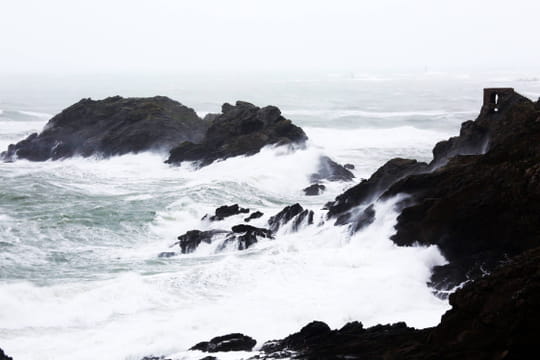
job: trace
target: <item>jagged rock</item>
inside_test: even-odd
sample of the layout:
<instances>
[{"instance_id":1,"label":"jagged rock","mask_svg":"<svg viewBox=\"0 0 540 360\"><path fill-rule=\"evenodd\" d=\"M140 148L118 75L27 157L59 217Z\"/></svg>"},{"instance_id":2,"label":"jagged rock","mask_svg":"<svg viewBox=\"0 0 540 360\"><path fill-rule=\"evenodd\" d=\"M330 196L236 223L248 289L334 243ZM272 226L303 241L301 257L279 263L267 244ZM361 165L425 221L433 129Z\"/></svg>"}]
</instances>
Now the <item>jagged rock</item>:
<instances>
[{"instance_id":1,"label":"jagged rock","mask_svg":"<svg viewBox=\"0 0 540 360\"><path fill-rule=\"evenodd\" d=\"M315 196L319 195L324 192L324 191L326 188L324 185L320 184L313 184L308 187L304 188L303 190L306 196Z\"/></svg>"},{"instance_id":2,"label":"jagged rock","mask_svg":"<svg viewBox=\"0 0 540 360\"><path fill-rule=\"evenodd\" d=\"M296 231L302 223L313 224L313 219L314 215L313 211L309 210L303 208L300 204L296 203L296 204L286 207L277 214L271 217L268 221L271 231L276 232L280 228L286 224L293 220L292 226L292 230Z\"/></svg>"},{"instance_id":3,"label":"jagged rock","mask_svg":"<svg viewBox=\"0 0 540 360\"><path fill-rule=\"evenodd\" d=\"M352 164L348 163L346 165L345 163L343 167L346 169L350 170L354 170L355 168L356 167Z\"/></svg>"},{"instance_id":4,"label":"jagged rock","mask_svg":"<svg viewBox=\"0 0 540 360\"><path fill-rule=\"evenodd\" d=\"M262 217L264 215L263 213L259 211L255 211L246 218L243 220L246 222L248 222L255 219Z\"/></svg>"},{"instance_id":5,"label":"jagged rock","mask_svg":"<svg viewBox=\"0 0 540 360\"><path fill-rule=\"evenodd\" d=\"M265 354L252 359L280 359L286 353L296 359L350 359L395 360L407 359L416 360L459 360L522 359L534 358L537 353L538 336L540 327L540 247L511 260L490 275L469 283L450 296L451 309L442 316L440 324L433 328L418 330L407 327L404 322L391 325L379 325L365 329L360 322L349 323L339 330L331 330L325 323L313 322L297 333L282 339L264 343L260 350Z\"/></svg>"},{"instance_id":6,"label":"jagged rock","mask_svg":"<svg viewBox=\"0 0 540 360\"><path fill-rule=\"evenodd\" d=\"M265 146L274 144L279 145L303 145L307 139L304 131L282 116L280 111L277 107L271 106L261 108L246 102L237 101L235 106L226 103L222 107L222 114L214 118L203 141L199 144L191 141L182 142L170 152L170 157L166 162L172 164L179 164L185 161L196 161L201 166L205 166L217 160L243 155L252 155L259 152Z\"/></svg>"},{"instance_id":7,"label":"jagged rock","mask_svg":"<svg viewBox=\"0 0 540 360\"><path fill-rule=\"evenodd\" d=\"M64 110L49 121L40 134L34 133L18 143L10 146L0 157L7 159L22 158L34 161L54 160L78 155L85 157L96 155L105 157L145 151L154 149L168 151L179 143L186 141L197 143L202 140L210 123L200 119L194 110L166 97L160 96L149 98L124 98L117 96L96 101L89 99L84 99Z\"/></svg>"},{"instance_id":8,"label":"jagged rock","mask_svg":"<svg viewBox=\"0 0 540 360\"><path fill-rule=\"evenodd\" d=\"M206 342L202 342L195 345L189 350L196 350L213 353L214 352L244 351L251 351L256 344L256 341L252 338L248 336L238 333L234 333L232 334L216 337Z\"/></svg>"},{"instance_id":9,"label":"jagged rock","mask_svg":"<svg viewBox=\"0 0 540 360\"><path fill-rule=\"evenodd\" d=\"M317 172L310 176L310 181L313 183L319 182L323 180L332 181L351 181L355 176L348 170L342 166L332 160L327 156L320 156Z\"/></svg>"},{"instance_id":10,"label":"jagged rock","mask_svg":"<svg viewBox=\"0 0 540 360\"><path fill-rule=\"evenodd\" d=\"M184 254L193 252L199 246L201 242L208 243L208 244L212 242L214 236L219 235L226 234L230 233L228 231L220 230L211 230L205 231L195 230L191 230L180 236L178 238L179 241L175 244L179 244L182 253Z\"/></svg>"},{"instance_id":11,"label":"jagged rock","mask_svg":"<svg viewBox=\"0 0 540 360\"><path fill-rule=\"evenodd\" d=\"M436 244L450 264L434 268L432 283L437 289L447 290L466 280L477 277L491 270L497 263L526 250L540 245L540 178L540 132L539 113L533 102L526 103L520 95L516 94L516 99L510 97L508 106L503 102L497 113L482 113L476 121L488 130L489 138L489 150L483 155L455 156L444 166L430 173L419 174L407 177L392 185L382 198L387 198L399 193L411 194L411 199L398 218L396 233L391 239L398 245L409 246L418 243L424 245Z\"/></svg>"},{"instance_id":12,"label":"jagged rock","mask_svg":"<svg viewBox=\"0 0 540 360\"><path fill-rule=\"evenodd\" d=\"M6 355L2 349L0 349L0 360L13 360L13 358Z\"/></svg>"},{"instance_id":13,"label":"jagged rock","mask_svg":"<svg viewBox=\"0 0 540 360\"><path fill-rule=\"evenodd\" d=\"M203 216L203 220L207 218L211 221L219 221L224 219L224 218L239 214L245 213L249 213L250 210L246 208L241 208L238 204L234 204L234 205L227 206L229 205L224 205L220 207L215 210L215 215L208 217L208 215Z\"/></svg>"},{"instance_id":14,"label":"jagged rock","mask_svg":"<svg viewBox=\"0 0 540 360\"><path fill-rule=\"evenodd\" d=\"M238 241L238 250L244 250L254 244L258 242L257 237L269 238L273 238L272 231L262 228L255 227L250 225L241 224L234 226L233 225L232 230L233 234L229 235L226 240L225 245L232 241ZM243 234L241 235L235 235L237 234Z\"/></svg>"},{"instance_id":15,"label":"jagged rock","mask_svg":"<svg viewBox=\"0 0 540 360\"><path fill-rule=\"evenodd\" d=\"M428 171L428 164L414 160L398 158L394 158L378 169L368 180L364 180L346 191L337 197L334 201L327 204L328 214L328 218L336 218L338 226L351 222L351 215L350 210L361 205L369 204L378 198L388 187L402 178L412 174Z\"/></svg>"}]
</instances>

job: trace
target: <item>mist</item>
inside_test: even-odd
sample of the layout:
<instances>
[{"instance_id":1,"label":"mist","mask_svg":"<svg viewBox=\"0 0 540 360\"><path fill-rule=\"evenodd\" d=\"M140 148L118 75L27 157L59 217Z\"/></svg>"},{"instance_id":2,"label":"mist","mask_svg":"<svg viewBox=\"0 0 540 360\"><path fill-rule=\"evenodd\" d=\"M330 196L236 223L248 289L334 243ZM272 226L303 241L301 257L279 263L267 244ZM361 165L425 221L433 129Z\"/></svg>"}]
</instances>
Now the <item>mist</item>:
<instances>
[{"instance_id":1,"label":"mist","mask_svg":"<svg viewBox=\"0 0 540 360\"><path fill-rule=\"evenodd\" d=\"M387 0L366 2L344 0L330 1L296 0L251 1L243 0L222 1L210 0L186 1L159 0L151 1L118 0L113 2L104 0L84 1L56 0L48 1L21 0L3 1L0 7L0 74L12 74L174 73L231 73L367 71L378 71L462 69L538 69L540 50L537 46L537 15L540 11L540 2L534 0L508 1L494 0L467 1Z\"/></svg>"}]
</instances>

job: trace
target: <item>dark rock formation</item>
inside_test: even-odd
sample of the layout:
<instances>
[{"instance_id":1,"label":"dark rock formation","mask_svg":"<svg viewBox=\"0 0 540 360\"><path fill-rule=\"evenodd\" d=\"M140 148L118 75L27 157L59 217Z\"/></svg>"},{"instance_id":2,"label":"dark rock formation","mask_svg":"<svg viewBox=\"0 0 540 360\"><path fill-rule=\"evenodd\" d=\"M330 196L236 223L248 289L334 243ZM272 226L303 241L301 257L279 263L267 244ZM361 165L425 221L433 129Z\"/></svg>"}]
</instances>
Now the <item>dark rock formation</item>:
<instances>
[{"instance_id":1,"label":"dark rock formation","mask_svg":"<svg viewBox=\"0 0 540 360\"><path fill-rule=\"evenodd\" d=\"M194 230L189 231L178 237L178 242L174 244L179 244L182 253L184 254L193 252L203 242L209 244L217 240L223 241L217 250L224 250L230 243L237 243L237 250L244 250L257 242L259 237L272 239L273 237L272 231L265 229L243 224L240 224L232 227L231 231L221 230L210 230L206 231ZM167 253L169 252L160 254L160 257L169 257L176 253Z\"/></svg>"},{"instance_id":2,"label":"dark rock formation","mask_svg":"<svg viewBox=\"0 0 540 360\"><path fill-rule=\"evenodd\" d=\"M395 243L402 246L409 246L418 243L424 245L437 244L450 264L435 268L432 279L432 285L441 290L447 290L466 280L475 278L490 270L500 262L527 249L540 245L540 164L540 104L534 103L509 89L485 89L486 101L478 118L464 123L459 136L437 144L433 150L434 158L430 165L412 160L392 159L380 168L369 178L338 196L335 201L327 204L329 218L335 218L338 225L351 224L351 230L356 231L372 216L365 212L369 204L381 197L386 199L399 194L408 194L408 198L399 204L401 212L396 228L397 232L392 238ZM501 95L491 102L493 95Z\"/></svg>"},{"instance_id":3,"label":"dark rock formation","mask_svg":"<svg viewBox=\"0 0 540 360\"><path fill-rule=\"evenodd\" d=\"M195 345L189 350L196 350L213 353L214 352L244 351L251 351L257 342L252 338L248 336L238 333L234 333L228 335L216 337L206 342L202 342Z\"/></svg>"},{"instance_id":4,"label":"dark rock formation","mask_svg":"<svg viewBox=\"0 0 540 360\"><path fill-rule=\"evenodd\" d=\"M272 231L262 228L255 227L250 225L241 224L232 227L233 234L229 235L226 240L225 245L235 240L238 244L238 250L244 250L257 242L257 237L268 238L273 238Z\"/></svg>"},{"instance_id":5,"label":"dark rock formation","mask_svg":"<svg viewBox=\"0 0 540 360\"><path fill-rule=\"evenodd\" d=\"M476 277L492 269L497 263L526 250L540 245L540 111L535 108L535 104L517 94L507 99L510 104L501 103L498 112L484 111L475 122L486 129L489 138L489 150L483 155L455 156L444 166L430 173L419 174L407 177L392 185L383 197L387 198L399 193L412 195L409 204L402 211L396 226L397 233L392 238L396 244L408 246L417 243L425 245L436 244L450 263L435 269L432 281L438 289L449 289L463 281Z\"/></svg>"},{"instance_id":6,"label":"dark rock formation","mask_svg":"<svg viewBox=\"0 0 540 360\"><path fill-rule=\"evenodd\" d=\"M254 211L256 212L251 213L248 217L243 220L246 222L248 222L255 219L262 217L264 215L263 213L259 211Z\"/></svg>"},{"instance_id":7,"label":"dark rock formation","mask_svg":"<svg viewBox=\"0 0 540 360\"><path fill-rule=\"evenodd\" d=\"M243 155L252 155L259 152L265 145L303 145L307 139L304 131L282 116L280 111L277 107L271 106L260 108L250 103L238 101L234 106L227 103L222 106L222 113L215 118L209 128L203 141L199 144L192 141L188 141L181 143L170 152L170 157L166 162L172 164L179 164L184 161L197 161L200 166L205 166L217 160Z\"/></svg>"},{"instance_id":8,"label":"dark rock formation","mask_svg":"<svg viewBox=\"0 0 540 360\"><path fill-rule=\"evenodd\" d=\"M317 172L310 176L310 181L313 183L319 182L323 180L334 181L351 181L355 176L348 170L342 166L332 160L326 156L321 156L319 162Z\"/></svg>"},{"instance_id":9,"label":"dark rock formation","mask_svg":"<svg viewBox=\"0 0 540 360\"><path fill-rule=\"evenodd\" d=\"M451 309L442 317L441 322L437 327L420 330L408 327L403 323L388 325L379 325L365 329L360 322L349 323L339 330L332 330L324 323L314 322L304 327L301 331L282 340L267 342L261 348L264 355L254 358L275 359L290 356L295 359L343 359L400 360L404 359L427 360L443 359L453 360L529 359L537 357L538 335L540 332L540 247L513 259L490 275L467 284L450 296Z\"/></svg>"},{"instance_id":10,"label":"dark rock formation","mask_svg":"<svg viewBox=\"0 0 540 360\"><path fill-rule=\"evenodd\" d=\"M84 99L64 110L50 120L40 134L33 134L16 144L9 146L7 151L0 156L5 159L23 158L34 161L54 160L78 155L86 157L94 155L109 156L140 152L153 149L168 151L182 141L200 142L209 126L209 122L201 120L194 110L166 97L160 96L149 98L124 98L116 96L97 101Z\"/></svg>"},{"instance_id":11,"label":"dark rock formation","mask_svg":"<svg viewBox=\"0 0 540 360\"><path fill-rule=\"evenodd\" d=\"M195 230L191 230L180 236L178 238L179 241L175 244L179 244L182 253L184 254L193 252L199 246L201 242L207 243L211 243L216 235L228 234L229 232L222 230L211 230L205 231Z\"/></svg>"},{"instance_id":12,"label":"dark rock formation","mask_svg":"<svg viewBox=\"0 0 540 360\"><path fill-rule=\"evenodd\" d=\"M306 196L316 196L322 194L326 188L324 185L320 184L313 184L303 189L304 192Z\"/></svg>"},{"instance_id":13,"label":"dark rock formation","mask_svg":"<svg viewBox=\"0 0 540 360\"><path fill-rule=\"evenodd\" d=\"M368 180L364 180L346 191L337 197L334 201L327 204L328 212L328 217L337 219L336 224L341 225L351 222L351 215L350 210L361 205L369 204L375 200L391 185L400 179L412 174L428 171L428 164L414 160L398 158L394 158L386 163L373 174Z\"/></svg>"},{"instance_id":14,"label":"dark rock formation","mask_svg":"<svg viewBox=\"0 0 540 360\"><path fill-rule=\"evenodd\" d=\"M355 168L356 167L352 164L349 163L345 164L344 163L343 167L348 170L354 170Z\"/></svg>"},{"instance_id":15,"label":"dark rock formation","mask_svg":"<svg viewBox=\"0 0 540 360\"><path fill-rule=\"evenodd\" d=\"M239 214L245 213L249 213L250 210L246 208L241 208L238 204L234 204L234 205L227 206L229 205L224 205L220 207L215 210L215 215L208 217L208 215L204 215L203 219L207 218L212 221L219 221L224 219L224 218Z\"/></svg>"},{"instance_id":16,"label":"dark rock formation","mask_svg":"<svg viewBox=\"0 0 540 360\"><path fill-rule=\"evenodd\" d=\"M6 355L2 349L0 349L0 360L13 360L12 358Z\"/></svg>"},{"instance_id":17,"label":"dark rock formation","mask_svg":"<svg viewBox=\"0 0 540 360\"><path fill-rule=\"evenodd\" d=\"M277 214L271 217L268 221L271 231L276 232L278 229L292 221L292 230L295 231L298 229L301 224L305 223L309 225L313 224L313 220L314 214L312 210L308 210L303 208L300 204L296 203L296 204L286 207Z\"/></svg>"}]
</instances>

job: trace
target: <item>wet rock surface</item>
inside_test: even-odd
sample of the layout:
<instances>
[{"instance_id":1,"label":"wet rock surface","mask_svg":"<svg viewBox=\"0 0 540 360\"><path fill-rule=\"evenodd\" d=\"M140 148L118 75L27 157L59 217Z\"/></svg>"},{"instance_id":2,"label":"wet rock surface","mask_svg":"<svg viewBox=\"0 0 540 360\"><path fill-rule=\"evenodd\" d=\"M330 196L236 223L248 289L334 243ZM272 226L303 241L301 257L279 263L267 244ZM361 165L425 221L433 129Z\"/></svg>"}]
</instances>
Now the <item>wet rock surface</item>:
<instances>
[{"instance_id":1,"label":"wet rock surface","mask_svg":"<svg viewBox=\"0 0 540 360\"><path fill-rule=\"evenodd\" d=\"M152 150L168 151L183 141L201 142L210 123L199 118L194 110L166 97L160 96L148 98L124 98L116 96L96 101L89 99L84 99L64 110L49 121L41 133L34 133L16 144L11 144L1 157L7 160L19 158L37 161L53 160L77 156L86 157L96 155L105 157Z\"/></svg>"},{"instance_id":2,"label":"wet rock surface","mask_svg":"<svg viewBox=\"0 0 540 360\"><path fill-rule=\"evenodd\" d=\"M308 187L304 188L303 191L304 192L306 196L316 196L322 194L326 188L324 185L320 184L313 184Z\"/></svg>"},{"instance_id":3,"label":"wet rock surface","mask_svg":"<svg viewBox=\"0 0 540 360\"><path fill-rule=\"evenodd\" d=\"M302 129L283 117L278 107L270 106L261 108L247 102L237 101L235 106L227 103L222 106L222 114L215 116L202 142L198 143L191 141L184 142L171 150L167 163L178 165L185 161L195 161L200 166L205 166L217 160L243 155L252 155L257 153L266 145L303 145L308 138Z\"/></svg>"},{"instance_id":4,"label":"wet rock surface","mask_svg":"<svg viewBox=\"0 0 540 360\"><path fill-rule=\"evenodd\" d=\"M208 218L211 221L219 221L224 219L224 218L240 214L245 214L250 212L250 210L246 208L241 208L238 204L235 204L231 205L224 205L216 209L214 215L210 216L206 215L202 218L204 219Z\"/></svg>"},{"instance_id":5,"label":"wet rock surface","mask_svg":"<svg viewBox=\"0 0 540 360\"><path fill-rule=\"evenodd\" d=\"M350 181L355 178L354 174L328 157L329 156L320 156L318 167L316 172L310 176L310 180L313 184L319 182L323 180L332 181Z\"/></svg>"},{"instance_id":6,"label":"wet rock surface","mask_svg":"<svg viewBox=\"0 0 540 360\"><path fill-rule=\"evenodd\" d=\"M244 351L251 351L256 344L256 341L252 338L248 336L238 333L235 333L217 337L215 337L209 341L198 343L189 350L196 350L213 353L214 352Z\"/></svg>"},{"instance_id":7,"label":"wet rock surface","mask_svg":"<svg viewBox=\"0 0 540 360\"><path fill-rule=\"evenodd\" d=\"M298 230L301 225L304 224L309 225L313 224L314 214L312 210L305 209L299 204L297 203L286 207L277 214L271 217L268 221L269 226L271 231L276 232L282 227L292 222L291 229L294 231Z\"/></svg>"},{"instance_id":8,"label":"wet rock surface","mask_svg":"<svg viewBox=\"0 0 540 360\"><path fill-rule=\"evenodd\" d=\"M485 105L476 120L463 123L460 135L437 144L433 151L435 159L429 164L407 159L392 159L381 167L368 179L351 188L326 205L329 219L334 219L337 225L349 224L353 232L362 228L361 224L370 219L370 214L365 212L370 204L379 198L386 199L403 193L409 197L399 203L400 213L392 241L401 246L424 245L437 245L450 263L435 268L430 284L440 290L449 290L464 281L476 278L491 270L499 263L510 257L540 245L540 165L540 105L510 91L501 99L496 112Z\"/></svg>"},{"instance_id":9,"label":"wet rock surface","mask_svg":"<svg viewBox=\"0 0 540 360\"><path fill-rule=\"evenodd\" d=\"M182 235L179 236L177 244L179 245L183 254L190 253L196 250L201 243L205 243L210 244L214 239L215 235L221 235L228 234L228 232L224 230L211 230L205 231L195 230L191 230Z\"/></svg>"}]
</instances>

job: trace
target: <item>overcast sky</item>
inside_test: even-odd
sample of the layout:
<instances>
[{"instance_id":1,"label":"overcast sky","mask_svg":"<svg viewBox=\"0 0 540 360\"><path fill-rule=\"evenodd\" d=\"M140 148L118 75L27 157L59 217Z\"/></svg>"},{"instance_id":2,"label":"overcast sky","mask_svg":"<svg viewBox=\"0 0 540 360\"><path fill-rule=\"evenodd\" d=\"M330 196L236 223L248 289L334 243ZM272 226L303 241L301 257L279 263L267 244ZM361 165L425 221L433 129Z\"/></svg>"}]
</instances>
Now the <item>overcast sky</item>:
<instances>
[{"instance_id":1,"label":"overcast sky","mask_svg":"<svg viewBox=\"0 0 540 360\"><path fill-rule=\"evenodd\" d=\"M0 0L0 72L9 74L24 73L166 72L299 70L352 71L373 69L438 68L464 68L471 69L484 67L513 69L534 68L540 65L539 30L540 0L334 0L330 1L308 0L94 0L88 1L66 0Z\"/></svg>"}]
</instances>

